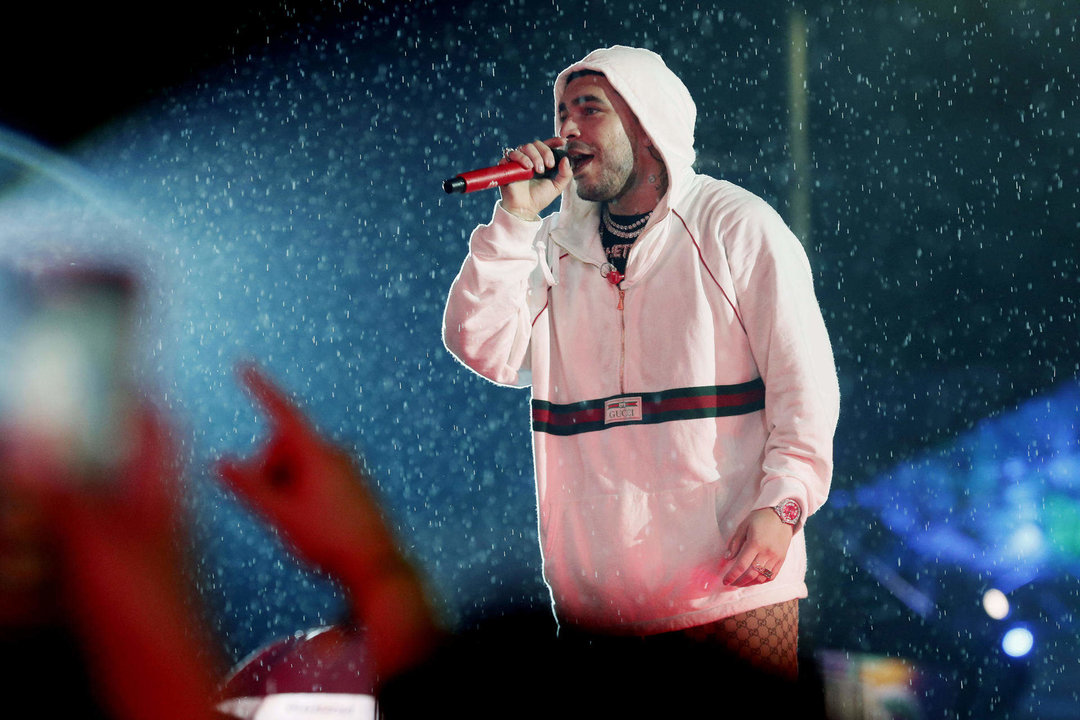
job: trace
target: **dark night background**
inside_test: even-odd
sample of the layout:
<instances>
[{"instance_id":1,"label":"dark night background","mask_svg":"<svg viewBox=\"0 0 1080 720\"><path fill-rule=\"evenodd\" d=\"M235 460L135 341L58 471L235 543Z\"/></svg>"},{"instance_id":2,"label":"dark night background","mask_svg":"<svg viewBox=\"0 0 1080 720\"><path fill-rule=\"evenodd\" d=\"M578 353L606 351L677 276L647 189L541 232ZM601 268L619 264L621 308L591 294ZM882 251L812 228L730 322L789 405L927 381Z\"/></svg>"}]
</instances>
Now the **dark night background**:
<instances>
[{"instance_id":1,"label":"dark night background","mask_svg":"<svg viewBox=\"0 0 1080 720\"><path fill-rule=\"evenodd\" d=\"M203 595L219 618L222 641L236 659L274 637L336 617L334 588L294 567L255 523L230 505L201 468L218 453L249 448L259 424L228 374L231 360L249 353L266 361L333 437L367 455L408 547L457 617L509 603L540 605L526 395L479 381L445 355L438 338L442 299L465 251L467 232L488 214L492 198L444 199L442 177L497 156L501 146L550 133L550 83L557 71L598 45L639 44L657 50L686 82L698 104L699 170L748 186L790 218L794 182L788 134L787 53L792 12L806 18L811 168L808 249L839 369L843 400L832 502L809 524L811 598L803 606L804 647L907 659L924 669L923 706L927 716L1064 718L1076 705L1080 487L1078 438L1080 188L1077 13L1065 0L754 3L635 2L525 3L212 3L199 1L158 7L24 8L0 21L0 126L86 169L138 222L134 241L161 270L159 348L149 351L177 415L189 432ZM999 652L1003 627L980 609L982 592L1001 586L1037 640L1031 656L1015 661ZM0 153L0 190L37 204L32 171L14 172Z\"/></svg>"}]
</instances>

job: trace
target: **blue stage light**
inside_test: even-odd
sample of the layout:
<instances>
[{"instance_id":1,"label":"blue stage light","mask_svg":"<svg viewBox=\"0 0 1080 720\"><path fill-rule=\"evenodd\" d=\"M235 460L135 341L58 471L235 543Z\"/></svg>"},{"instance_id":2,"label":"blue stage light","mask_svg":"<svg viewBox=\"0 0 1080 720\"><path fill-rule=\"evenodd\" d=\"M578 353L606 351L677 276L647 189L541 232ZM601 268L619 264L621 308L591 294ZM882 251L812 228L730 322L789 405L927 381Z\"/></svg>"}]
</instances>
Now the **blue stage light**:
<instances>
[{"instance_id":1,"label":"blue stage light","mask_svg":"<svg viewBox=\"0 0 1080 720\"><path fill-rule=\"evenodd\" d=\"M1031 631L1025 626L1015 626L1006 632L1002 639L1002 649L1008 655L1015 658L1020 658L1029 654L1033 647L1034 643L1034 637Z\"/></svg>"}]
</instances>

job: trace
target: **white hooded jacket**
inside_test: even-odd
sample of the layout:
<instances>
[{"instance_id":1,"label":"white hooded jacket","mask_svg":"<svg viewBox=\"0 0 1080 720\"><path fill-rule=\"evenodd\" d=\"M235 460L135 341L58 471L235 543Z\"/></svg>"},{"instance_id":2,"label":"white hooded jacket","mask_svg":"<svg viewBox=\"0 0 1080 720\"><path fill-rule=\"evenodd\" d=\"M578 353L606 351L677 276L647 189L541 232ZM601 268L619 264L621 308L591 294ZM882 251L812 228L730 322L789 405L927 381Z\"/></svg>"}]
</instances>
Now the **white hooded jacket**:
<instances>
[{"instance_id":1,"label":"white hooded jacket","mask_svg":"<svg viewBox=\"0 0 1080 720\"><path fill-rule=\"evenodd\" d=\"M739 589L723 585L724 551L736 527L752 511L794 497L808 517L826 500L832 469L832 440L838 414L839 392L832 354L803 248L773 209L749 191L693 172L695 106L683 83L650 51L619 46L597 51L562 72L554 85L557 106L570 72L585 69L601 71L639 119L666 164L670 186L631 250L624 279L617 287L604 278L605 257L599 237L599 205L577 198L573 182L563 195L560 212L530 223L496 206L492 221L473 231L469 253L449 294L444 321L445 346L467 366L498 384L532 386L533 431L539 522L544 572L559 620L610 633L651 634L704 624L762 606L805 596L806 553L801 520L782 569L772 581Z\"/></svg>"}]
</instances>

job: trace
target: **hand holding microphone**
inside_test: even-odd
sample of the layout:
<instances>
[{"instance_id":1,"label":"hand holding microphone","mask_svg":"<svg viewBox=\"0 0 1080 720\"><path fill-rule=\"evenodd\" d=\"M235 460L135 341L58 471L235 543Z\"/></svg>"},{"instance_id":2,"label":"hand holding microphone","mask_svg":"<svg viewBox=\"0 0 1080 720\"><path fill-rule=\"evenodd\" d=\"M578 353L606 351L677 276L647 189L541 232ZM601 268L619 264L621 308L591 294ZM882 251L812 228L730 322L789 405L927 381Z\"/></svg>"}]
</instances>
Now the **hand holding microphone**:
<instances>
[{"instance_id":1,"label":"hand holding microphone","mask_svg":"<svg viewBox=\"0 0 1080 720\"><path fill-rule=\"evenodd\" d=\"M562 138L553 138L545 142L535 141L509 151L500 164L460 174L443 182L443 187L446 193L464 193L498 187L502 188L503 203L506 208L520 215L536 215L561 194L572 177L572 172L565 148L566 140ZM521 182L527 180L546 180L550 182Z\"/></svg>"}]
</instances>

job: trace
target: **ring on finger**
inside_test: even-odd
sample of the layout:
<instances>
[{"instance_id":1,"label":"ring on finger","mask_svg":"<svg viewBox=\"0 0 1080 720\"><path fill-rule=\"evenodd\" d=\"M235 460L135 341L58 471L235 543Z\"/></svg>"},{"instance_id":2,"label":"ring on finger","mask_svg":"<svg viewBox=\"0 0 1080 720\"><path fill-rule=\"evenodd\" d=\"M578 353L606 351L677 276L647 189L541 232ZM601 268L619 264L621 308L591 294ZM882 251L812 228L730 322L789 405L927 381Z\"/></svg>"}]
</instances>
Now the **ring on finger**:
<instances>
[{"instance_id":1,"label":"ring on finger","mask_svg":"<svg viewBox=\"0 0 1080 720\"><path fill-rule=\"evenodd\" d=\"M771 580L773 576L773 572L769 570L763 566L759 564L755 564L751 567L768 580Z\"/></svg>"}]
</instances>

